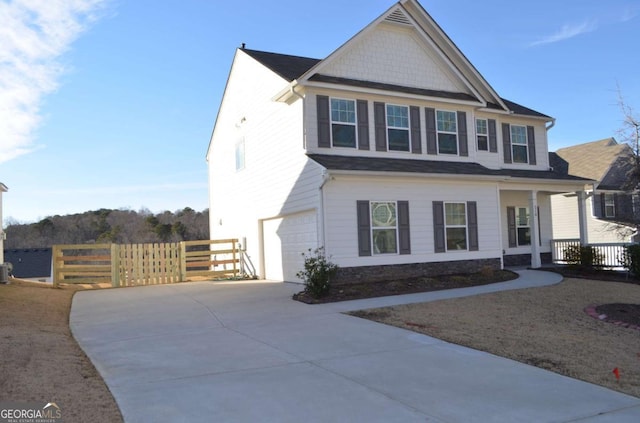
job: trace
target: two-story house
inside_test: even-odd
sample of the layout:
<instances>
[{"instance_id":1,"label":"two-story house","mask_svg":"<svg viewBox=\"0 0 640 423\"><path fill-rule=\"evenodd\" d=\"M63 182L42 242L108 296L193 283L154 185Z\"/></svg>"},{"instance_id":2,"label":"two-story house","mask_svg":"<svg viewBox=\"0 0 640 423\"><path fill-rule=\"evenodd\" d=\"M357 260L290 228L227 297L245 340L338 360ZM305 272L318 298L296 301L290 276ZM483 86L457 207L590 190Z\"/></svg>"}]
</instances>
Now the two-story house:
<instances>
[{"instance_id":1,"label":"two-story house","mask_svg":"<svg viewBox=\"0 0 640 423\"><path fill-rule=\"evenodd\" d=\"M439 273L464 273L482 268L524 264L537 267L550 258L551 220L550 194L583 191L588 180L554 171L549 165L547 134L555 119L500 97L416 0L401 0L323 60L240 48L236 51L208 150L211 238L239 237L262 278L299 282L295 275L302 267L302 253L320 246L340 268L341 280L373 280Z\"/></svg>"},{"instance_id":2,"label":"two-story house","mask_svg":"<svg viewBox=\"0 0 640 423\"><path fill-rule=\"evenodd\" d=\"M640 198L638 193L629 193L625 186L628 180L628 174L634 166L634 153L629 145L617 143L613 137L601 140L572 146L560 149L555 154L566 163L568 174L594 180L596 182L591 190L585 191L586 205L585 229L587 236L585 243L633 242L637 236L636 224L640 215ZM576 217L578 206L575 193L552 195L553 234L555 239L574 239L579 237L579 227Z\"/></svg>"}]
</instances>

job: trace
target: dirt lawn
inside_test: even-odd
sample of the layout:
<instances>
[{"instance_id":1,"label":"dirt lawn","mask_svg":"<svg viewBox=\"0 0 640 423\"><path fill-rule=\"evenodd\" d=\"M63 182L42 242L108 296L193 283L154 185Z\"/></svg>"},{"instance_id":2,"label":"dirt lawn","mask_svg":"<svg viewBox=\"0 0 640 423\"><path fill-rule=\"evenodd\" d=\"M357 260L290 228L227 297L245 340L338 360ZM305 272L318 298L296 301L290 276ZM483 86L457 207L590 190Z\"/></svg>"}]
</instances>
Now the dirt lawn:
<instances>
[{"instance_id":1,"label":"dirt lawn","mask_svg":"<svg viewBox=\"0 0 640 423\"><path fill-rule=\"evenodd\" d=\"M68 324L72 296L80 288L70 287L57 289L37 284L13 282L7 285L0 284L0 401L34 402L55 402L60 408L64 422L122 422L120 411L102 378L71 335Z\"/></svg>"},{"instance_id":2,"label":"dirt lawn","mask_svg":"<svg viewBox=\"0 0 640 423\"><path fill-rule=\"evenodd\" d=\"M351 313L357 316L400 327L553 371L574 378L600 385L640 398L640 330L621 327L592 317L583 311L587 306L611 303L640 303L640 286L626 283L597 281L582 279L565 279L562 283L548 287L501 292L464 298L367 310ZM619 381L612 371L618 368Z\"/></svg>"}]
</instances>

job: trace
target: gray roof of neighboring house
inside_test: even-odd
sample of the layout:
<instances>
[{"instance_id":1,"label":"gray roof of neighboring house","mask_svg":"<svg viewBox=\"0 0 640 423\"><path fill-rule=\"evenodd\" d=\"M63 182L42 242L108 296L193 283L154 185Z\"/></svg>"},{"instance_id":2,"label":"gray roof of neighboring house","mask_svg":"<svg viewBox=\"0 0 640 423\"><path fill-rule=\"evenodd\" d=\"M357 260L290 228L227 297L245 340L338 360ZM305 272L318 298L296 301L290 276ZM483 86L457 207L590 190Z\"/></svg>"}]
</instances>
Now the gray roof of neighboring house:
<instances>
[{"instance_id":1,"label":"gray roof of neighboring house","mask_svg":"<svg viewBox=\"0 0 640 423\"><path fill-rule=\"evenodd\" d=\"M310 154L307 156L329 170L365 171L411 173L436 174L482 175L487 176L500 176L516 178L576 181L588 181L583 178L570 175L557 170L542 171L509 169L489 169L477 163L459 162L452 162L429 160L399 159L385 158L359 157L314 154Z\"/></svg>"},{"instance_id":2,"label":"gray roof of neighboring house","mask_svg":"<svg viewBox=\"0 0 640 423\"><path fill-rule=\"evenodd\" d=\"M31 248L27 249L4 249L4 261L13 264L12 274L16 277L21 278L28 278L47 277L51 275L52 255L52 248Z\"/></svg>"},{"instance_id":3,"label":"gray roof of neighboring house","mask_svg":"<svg viewBox=\"0 0 640 423\"><path fill-rule=\"evenodd\" d=\"M241 50L286 80L290 82L301 76L314 66L321 61L320 59L266 52L248 49L245 48ZM459 93L400 86L370 81L365 81L315 74L309 79L317 81L392 91L423 95L450 99L471 100L477 100L476 98L466 93ZM516 114L521 115L551 119L550 117L541 113L505 99L501 98L507 107ZM498 105L488 104L489 108L501 109Z\"/></svg>"},{"instance_id":4,"label":"gray roof of neighboring house","mask_svg":"<svg viewBox=\"0 0 640 423\"><path fill-rule=\"evenodd\" d=\"M633 164L630 160L632 156L632 152L629 146L625 144L618 144L614 138L609 138L601 140L595 141L564 148L557 150L556 154L562 159L568 163L568 174L578 176L594 180L599 182L598 188L603 189L620 190L626 179L627 174Z\"/></svg>"}]
</instances>

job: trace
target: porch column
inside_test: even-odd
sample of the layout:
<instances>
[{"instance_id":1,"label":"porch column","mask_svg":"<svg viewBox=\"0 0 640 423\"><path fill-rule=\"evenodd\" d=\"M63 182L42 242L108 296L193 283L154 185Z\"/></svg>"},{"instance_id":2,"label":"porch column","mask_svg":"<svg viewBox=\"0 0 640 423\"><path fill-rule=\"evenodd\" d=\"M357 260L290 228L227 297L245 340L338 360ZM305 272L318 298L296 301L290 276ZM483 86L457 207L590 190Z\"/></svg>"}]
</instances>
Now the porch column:
<instances>
[{"instance_id":1,"label":"porch column","mask_svg":"<svg viewBox=\"0 0 640 423\"><path fill-rule=\"evenodd\" d=\"M584 191L577 191L578 211L579 232L581 245L587 245L588 243L587 211L586 203L587 193Z\"/></svg>"},{"instance_id":2,"label":"porch column","mask_svg":"<svg viewBox=\"0 0 640 423\"><path fill-rule=\"evenodd\" d=\"M539 227L538 210L537 191L533 190L529 194L530 223L531 254L531 268L540 268L542 263L541 262L540 250Z\"/></svg>"}]
</instances>

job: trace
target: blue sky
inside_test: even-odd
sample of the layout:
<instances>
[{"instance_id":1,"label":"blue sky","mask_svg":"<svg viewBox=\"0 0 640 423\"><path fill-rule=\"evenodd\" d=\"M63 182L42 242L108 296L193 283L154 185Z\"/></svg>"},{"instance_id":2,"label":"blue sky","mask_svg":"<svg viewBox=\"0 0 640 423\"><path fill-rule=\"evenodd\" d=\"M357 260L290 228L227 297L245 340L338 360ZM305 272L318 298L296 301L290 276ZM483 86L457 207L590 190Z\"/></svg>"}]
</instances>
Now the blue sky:
<instances>
[{"instance_id":1,"label":"blue sky","mask_svg":"<svg viewBox=\"0 0 640 423\"><path fill-rule=\"evenodd\" d=\"M147 208L154 212L190 207L200 211L208 206L206 151L235 49L245 42L248 48L318 58L325 57L390 7L393 0L258 1L168 0L0 0L0 157L0 180L11 190L3 196L5 218L29 223L56 214L78 213L101 208ZM630 106L640 109L640 58L638 54L640 26L640 0L580 0L520 2L497 0L454 2L447 0L421 0L423 6L501 96L557 118L557 124L549 133L550 149L615 136L623 118L617 105L617 85Z\"/></svg>"}]
</instances>

